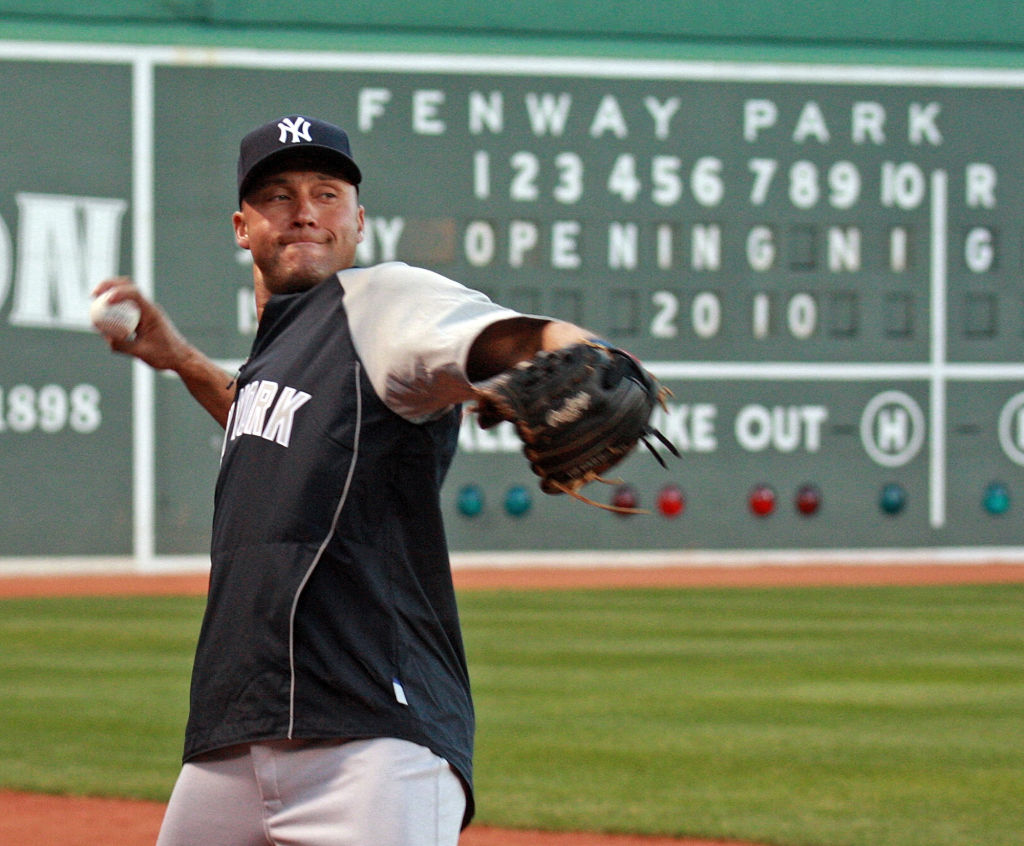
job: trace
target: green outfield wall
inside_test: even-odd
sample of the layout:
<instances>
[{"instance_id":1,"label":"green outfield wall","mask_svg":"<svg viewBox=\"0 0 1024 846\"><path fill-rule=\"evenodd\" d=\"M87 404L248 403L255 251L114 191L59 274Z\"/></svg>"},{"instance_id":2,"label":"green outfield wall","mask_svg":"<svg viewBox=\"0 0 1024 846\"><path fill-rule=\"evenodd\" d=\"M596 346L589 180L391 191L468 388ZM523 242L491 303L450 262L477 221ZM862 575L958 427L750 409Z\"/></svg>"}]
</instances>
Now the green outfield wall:
<instances>
[{"instance_id":1,"label":"green outfield wall","mask_svg":"<svg viewBox=\"0 0 1024 846\"><path fill-rule=\"evenodd\" d=\"M76 27L98 25L163 27L181 25L205 29L207 37L222 38L240 29L249 34L262 28L308 30L316 37L347 31L381 34L438 32L457 37L472 34L513 35L547 35L572 41L592 37L623 39L636 43L648 40L678 41L715 39L727 42L829 44L978 47L1018 50L1024 41L1024 25L1018 5L1010 0L945 0L941 3L875 0L857 3L828 0L793 0L784 4L727 0L711 3L688 0L626 0L597 4L585 0L480 2L476 0L440 0L436 2L406 2L383 0L370 4L312 0L299 4L277 0L257 2L126 0L99 0L85 5L74 0L6 0L0 3L0 13L12 24L46 23Z\"/></svg>"},{"instance_id":2,"label":"green outfield wall","mask_svg":"<svg viewBox=\"0 0 1024 846\"><path fill-rule=\"evenodd\" d=\"M368 226L359 261L402 260L431 267L518 309L575 320L633 350L674 393L654 420L682 454L664 469L642 449L621 467L622 483L587 488L602 503L635 501L651 514L625 517L539 492L510 429L482 431L468 418L443 498L453 548L463 560L631 561L898 557L986 558L1024 555L1024 285L1024 62L1024 14L1012 4L846 4L610 4L376 4L368 10L312 1L298 14L282 3L97 3L86 14L70 3L0 3L0 103L6 116L0 174L0 475L8 497L0 518L0 570L118 560L145 570L201 562L208 536L221 435L175 380L111 354L87 324L88 291L107 275L130 274L165 307L185 334L230 369L244 358L254 333L248 257L234 246L230 225L236 140L255 124L289 113L316 114L347 126L363 172Z\"/></svg>"}]
</instances>

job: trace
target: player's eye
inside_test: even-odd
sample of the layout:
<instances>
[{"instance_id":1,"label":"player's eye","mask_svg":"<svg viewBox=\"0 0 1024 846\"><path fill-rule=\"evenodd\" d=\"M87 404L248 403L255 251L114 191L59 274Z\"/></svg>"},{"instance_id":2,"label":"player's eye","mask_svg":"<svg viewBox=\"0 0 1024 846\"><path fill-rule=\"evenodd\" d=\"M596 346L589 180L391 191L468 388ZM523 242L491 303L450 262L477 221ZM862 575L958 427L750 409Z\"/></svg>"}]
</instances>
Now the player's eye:
<instances>
[{"instance_id":1,"label":"player's eye","mask_svg":"<svg viewBox=\"0 0 1024 846\"><path fill-rule=\"evenodd\" d=\"M288 195L278 190L271 189L257 195L257 202L264 203L272 203L284 201L288 199Z\"/></svg>"}]
</instances>

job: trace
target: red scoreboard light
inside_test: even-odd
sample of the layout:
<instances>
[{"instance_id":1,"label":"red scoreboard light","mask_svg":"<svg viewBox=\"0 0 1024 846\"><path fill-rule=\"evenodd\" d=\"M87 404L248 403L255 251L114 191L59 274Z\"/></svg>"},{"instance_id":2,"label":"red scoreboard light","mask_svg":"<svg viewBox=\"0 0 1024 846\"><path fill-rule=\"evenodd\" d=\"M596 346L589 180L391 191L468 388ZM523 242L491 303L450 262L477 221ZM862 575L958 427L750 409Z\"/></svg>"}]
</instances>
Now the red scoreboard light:
<instances>
[{"instance_id":1,"label":"red scoreboard light","mask_svg":"<svg viewBox=\"0 0 1024 846\"><path fill-rule=\"evenodd\" d=\"M637 509L639 500L636 490L631 485L621 485L616 487L612 495L611 504L615 509L628 509L619 514L628 515L630 510Z\"/></svg>"},{"instance_id":2,"label":"red scoreboard light","mask_svg":"<svg viewBox=\"0 0 1024 846\"><path fill-rule=\"evenodd\" d=\"M821 506L822 497L821 492L817 486L808 483L800 487L797 492L795 500L795 504L798 512L803 515L807 516L811 516L817 513Z\"/></svg>"},{"instance_id":3,"label":"red scoreboard light","mask_svg":"<svg viewBox=\"0 0 1024 846\"><path fill-rule=\"evenodd\" d=\"M776 503L776 495L774 489L770 486L766 484L758 484L751 491L748 497L748 504L752 513L759 517L766 517L770 515L774 512Z\"/></svg>"},{"instance_id":4,"label":"red scoreboard light","mask_svg":"<svg viewBox=\"0 0 1024 846\"><path fill-rule=\"evenodd\" d=\"M681 488L676 485L666 485L659 493L657 500L657 506L660 513L667 517L676 517L683 513L685 509L685 496Z\"/></svg>"}]
</instances>

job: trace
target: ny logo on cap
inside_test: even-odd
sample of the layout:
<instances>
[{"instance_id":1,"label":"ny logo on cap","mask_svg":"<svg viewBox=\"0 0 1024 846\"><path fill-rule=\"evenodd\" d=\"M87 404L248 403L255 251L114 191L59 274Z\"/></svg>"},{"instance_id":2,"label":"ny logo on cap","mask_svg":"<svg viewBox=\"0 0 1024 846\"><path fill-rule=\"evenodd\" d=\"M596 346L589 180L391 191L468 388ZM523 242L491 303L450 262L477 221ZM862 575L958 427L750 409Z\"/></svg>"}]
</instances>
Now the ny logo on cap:
<instances>
[{"instance_id":1,"label":"ny logo on cap","mask_svg":"<svg viewBox=\"0 0 1024 846\"><path fill-rule=\"evenodd\" d=\"M297 117L293 119L285 118L277 125L280 130L279 142L285 143L287 139L290 143L298 143L301 141L311 142L312 140L309 130L311 125L309 121L302 117Z\"/></svg>"}]
</instances>

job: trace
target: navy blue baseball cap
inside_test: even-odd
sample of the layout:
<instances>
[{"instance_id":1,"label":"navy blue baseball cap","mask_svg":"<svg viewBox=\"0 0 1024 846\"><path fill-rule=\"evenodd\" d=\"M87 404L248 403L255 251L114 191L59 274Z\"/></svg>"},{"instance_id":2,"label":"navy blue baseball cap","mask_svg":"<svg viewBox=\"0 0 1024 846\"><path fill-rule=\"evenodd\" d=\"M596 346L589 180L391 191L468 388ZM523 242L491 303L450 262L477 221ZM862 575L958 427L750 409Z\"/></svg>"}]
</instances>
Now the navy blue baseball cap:
<instances>
[{"instance_id":1,"label":"navy blue baseball cap","mask_svg":"<svg viewBox=\"0 0 1024 846\"><path fill-rule=\"evenodd\" d=\"M239 204L257 176L267 173L273 165L295 155L331 173L336 173L355 186L361 182L361 173L352 156L348 136L343 129L318 119L292 115L268 123L248 133L241 141L237 169Z\"/></svg>"}]
</instances>

